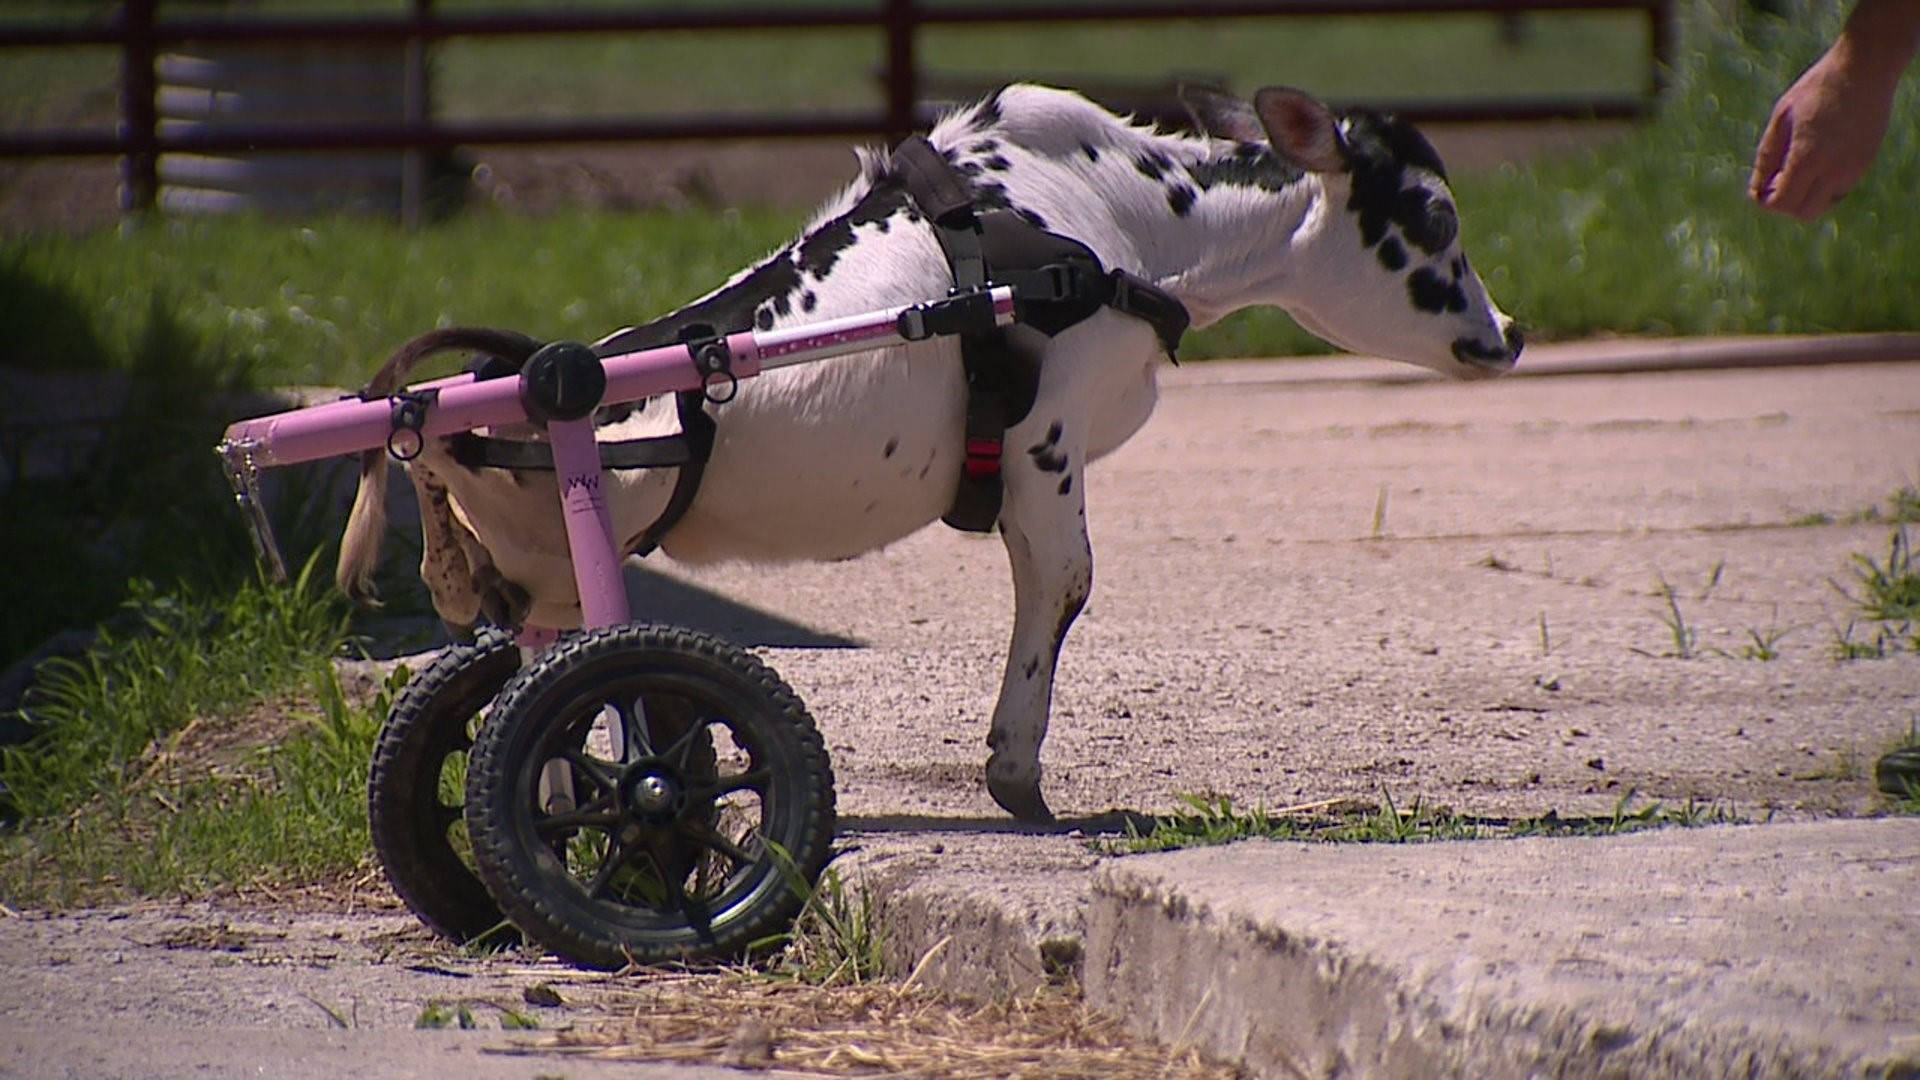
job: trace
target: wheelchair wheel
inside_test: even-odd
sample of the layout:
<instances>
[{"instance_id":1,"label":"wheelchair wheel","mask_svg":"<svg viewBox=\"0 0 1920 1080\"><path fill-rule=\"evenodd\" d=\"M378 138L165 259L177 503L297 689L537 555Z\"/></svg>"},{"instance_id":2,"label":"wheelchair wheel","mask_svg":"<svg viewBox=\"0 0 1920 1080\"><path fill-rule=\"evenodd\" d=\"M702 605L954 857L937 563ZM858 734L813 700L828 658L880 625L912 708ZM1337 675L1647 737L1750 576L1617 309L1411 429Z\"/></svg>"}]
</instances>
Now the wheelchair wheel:
<instances>
[{"instance_id":1,"label":"wheelchair wheel","mask_svg":"<svg viewBox=\"0 0 1920 1080\"><path fill-rule=\"evenodd\" d=\"M504 689L474 743L469 762L466 815L480 873L501 907L525 935L574 963L608 969L641 963L737 956L788 927L828 859L834 825L834 778L815 724L791 690L755 657L716 639L686 630L631 624L570 637L519 673Z\"/></svg>"},{"instance_id":2,"label":"wheelchair wheel","mask_svg":"<svg viewBox=\"0 0 1920 1080\"><path fill-rule=\"evenodd\" d=\"M483 713L521 665L521 653L509 631L486 628L473 643L449 647L409 681L394 702L375 745L369 779L369 824L374 851L392 887L412 912L437 933L460 943L472 940L501 925L504 917L475 871L462 811L469 749Z\"/></svg>"}]
</instances>

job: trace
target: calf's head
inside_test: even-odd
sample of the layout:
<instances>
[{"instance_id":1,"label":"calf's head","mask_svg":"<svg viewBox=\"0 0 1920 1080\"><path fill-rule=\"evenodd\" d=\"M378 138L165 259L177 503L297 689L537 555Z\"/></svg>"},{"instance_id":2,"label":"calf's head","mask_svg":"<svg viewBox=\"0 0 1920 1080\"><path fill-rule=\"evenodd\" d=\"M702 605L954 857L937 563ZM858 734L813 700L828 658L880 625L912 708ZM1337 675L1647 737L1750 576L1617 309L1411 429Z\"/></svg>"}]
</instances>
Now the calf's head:
<instances>
[{"instance_id":1,"label":"calf's head","mask_svg":"<svg viewBox=\"0 0 1920 1080\"><path fill-rule=\"evenodd\" d=\"M1206 109L1207 125L1228 138L1269 142L1277 154L1317 177L1325 194L1292 238L1297 268L1281 286L1280 304L1306 329L1347 350L1413 363L1459 377L1484 377L1508 370L1518 358L1523 340L1512 319L1498 309L1461 249L1458 213L1438 153L1412 125L1394 117L1364 110L1337 114L1307 94L1286 87L1261 90L1248 107Z\"/></svg>"}]
</instances>

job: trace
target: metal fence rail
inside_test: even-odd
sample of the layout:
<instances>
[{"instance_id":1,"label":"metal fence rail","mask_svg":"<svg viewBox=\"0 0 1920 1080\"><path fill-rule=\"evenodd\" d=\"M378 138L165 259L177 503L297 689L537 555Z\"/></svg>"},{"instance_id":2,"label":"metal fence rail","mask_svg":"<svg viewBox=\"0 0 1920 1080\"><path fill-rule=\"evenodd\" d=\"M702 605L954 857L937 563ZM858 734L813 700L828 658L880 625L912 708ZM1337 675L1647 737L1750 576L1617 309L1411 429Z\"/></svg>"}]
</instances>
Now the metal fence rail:
<instances>
[{"instance_id":1,"label":"metal fence rail","mask_svg":"<svg viewBox=\"0 0 1920 1080\"><path fill-rule=\"evenodd\" d=\"M283 150L442 149L458 145L559 143L806 136L905 136L921 122L915 37L921 27L1320 16L1392 16L1590 11L1640 12L1647 20L1651 45L1645 93L1631 96L1419 102L1395 106L1412 120L1435 122L1637 118L1646 115L1663 86L1674 53L1674 0L1305 0L1002 4L892 0L860 6L746 5L713 10L435 11L434 0L407 0L409 10L389 16L309 17L159 17L160 0L124 0L110 17L85 23L0 23L0 47L114 46L120 53L120 119L116 130L37 130L0 133L0 158L112 155L124 158L124 207L150 208L158 190L157 163L161 154ZM885 35L884 104L879 109L831 112L695 115L574 120L437 120L426 110L426 48L446 39L543 35L763 29L803 30L867 28ZM156 58L162 49L190 42L403 42L407 49L409 105L398 124L235 125L163 131L157 109Z\"/></svg>"}]
</instances>

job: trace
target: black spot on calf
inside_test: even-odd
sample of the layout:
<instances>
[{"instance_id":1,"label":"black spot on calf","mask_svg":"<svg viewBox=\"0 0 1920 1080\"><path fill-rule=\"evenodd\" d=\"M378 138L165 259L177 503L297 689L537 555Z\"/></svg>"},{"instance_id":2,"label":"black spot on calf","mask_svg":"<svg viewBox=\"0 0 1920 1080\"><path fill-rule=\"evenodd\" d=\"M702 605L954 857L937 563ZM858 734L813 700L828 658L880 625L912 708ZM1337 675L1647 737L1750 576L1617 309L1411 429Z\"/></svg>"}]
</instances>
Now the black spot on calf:
<instances>
[{"instance_id":1,"label":"black spot on calf","mask_svg":"<svg viewBox=\"0 0 1920 1080\"><path fill-rule=\"evenodd\" d=\"M1411 182L1410 170L1421 169L1445 179L1444 168L1430 143L1410 125L1392 117L1365 111L1347 113L1345 131L1352 186L1347 209L1358 217L1363 245L1371 248L1385 239L1389 224L1397 225L1408 242L1431 254L1447 249L1457 237L1457 217L1451 205L1435 202L1430 191Z\"/></svg>"},{"instance_id":2,"label":"black spot on calf","mask_svg":"<svg viewBox=\"0 0 1920 1080\"><path fill-rule=\"evenodd\" d=\"M1466 310L1466 300L1464 292L1456 281L1445 278L1428 267L1422 267L1409 276L1408 285L1410 298L1417 309L1436 314L1443 311L1462 312Z\"/></svg>"},{"instance_id":3,"label":"black spot on calf","mask_svg":"<svg viewBox=\"0 0 1920 1080\"><path fill-rule=\"evenodd\" d=\"M1098 148L1087 142L1080 142L1080 150L1090 162L1098 162L1100 155Z\"/></svg>"},{"instance_id":4,"label":"black spot on calf","mask_svg":"<svg viewBox=\"0 0 1920 1080\"><path fill-rule=\"evenodd\" d=\"M1157 150L1147 150L1135 159L1135 167L1139 172L1150 180L1159 181L1172 168L1172 161L1164 152Z\"/></svg>"},{"instance_id":5,"label":"black spot on calf","mask_svg":"<svg viewBox=\"0 0 1920 1080\"><path fill-rule=\"evenodd\" d=\"M974 193L976 206L981 209L1009 209L1011 204L1005 185L997 182L987 182L976 185Z\"/></svg>"},{"instance_id":6,"label":"black spot on calf","mask_svg":"<svg viewBox=\"0 0 1920 1080\"><path fill-rule=\"evenodd\" d=\"M1064 473L1069 465L1067 456L1051 446L1035 447L1030 453L1037 467L1046 472L1059 473Z\"/></svg>"},{"instance_id":7,"label":"black spot on calf","mask_svg":"<svg viewBox=\"0 0 1920 1080\"><path fill-rule=\"evenodd\" d=\"M1044 471L1056 473L1065 472L1068 464L1068 458L1056 448L1064 429L1059 421L1051 423L1043 440L1028 448L1028 452L1037 466Z\"/></svg>"},{"instance_id":8,"label":"black spot on calf","mask_svg":"<svg viewBox=\"0 0 1920 1080\"><path fill-rule=\"evenodd\" d=\"M1382 241L1377 250L1377 256L1384 267L1390 271L1397 272L1405 268L1408 260L1407 253L1404 247L1396 238L1388 237Z\"/></svg>"},{"instance_id":9,"label":"black spot on calf","mask_svg":"<svg viewBox=\"0 0 1920 1080\"><path fill-rule=\"evenodd\" d=\"M1240 143L1227 155L1190 165L1187 170L1201 190L1210 190L1217 186L1251 187L1271 192L1278 192L1301 180L1304 174L1300 169L1282 160L1267 147L1258 143Z\"/></svg>"},{"instance_id":10,"label":"black spot on calf","mask_svg":"<svg viewBox=\"0 0 1920 1080\"><path fill-rule=\"evenodd\" d=\"M1195 190L1181 183L1168 189L1167 200L1170 208L1176 216L1183 217L1190 212L1197 198Z\"/></svg>"},{"instance_id":11,"label":"black spot on calf","mask_svg":"<svg viewBox=\"0 0 1920 1080\"><path fill-rule=\"evenodd\" d=\"M827 277L840 255L855 242L854 230L857 226L880 223L906 208L907 198L904 188L896 186L875 187L846 213L822 225L801 239L797 247L798 267L818 280Z\"/></svg>"}]
</instances>

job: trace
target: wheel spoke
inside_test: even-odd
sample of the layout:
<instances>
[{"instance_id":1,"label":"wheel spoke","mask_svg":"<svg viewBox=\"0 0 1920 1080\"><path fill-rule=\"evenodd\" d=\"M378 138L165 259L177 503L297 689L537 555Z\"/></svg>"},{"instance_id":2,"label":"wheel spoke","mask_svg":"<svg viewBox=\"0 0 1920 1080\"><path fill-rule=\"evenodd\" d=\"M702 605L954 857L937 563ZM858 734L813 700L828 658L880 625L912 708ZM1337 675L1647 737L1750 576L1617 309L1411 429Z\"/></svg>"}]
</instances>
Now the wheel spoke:
<instances>
[{"instance_id":1,"label":"wheel spoke","mask_svg":"<svg viewBox=\"0 0 1920 1080\"><path fill-rule=\"evenodd\" d=\"M605 806L594 808L598 803L545 817L534 823L535 831L544 837L556 831L584 828L613 829L621 823L621 815Z\"/></svg>"},{"instance_id":2,"label":"wheel spoke","mask_svg":"<svg viewBox=\"0 0 1920 1080\"><path fill-rule=\"evenodd\" d=\"M693 929L705 940L712 940L711 917L704 902L690 893L687 888L687 882L692 876L697 864L697 859L678 857L678 853L663 853L657 844L653 853L655 864L661 868L675 905Z\"/></svg>"},{"instance_id":3,"label":"wheel spoke","mask_svg":"<svg viewBox=\"0 0 1920 1080\"><path fill-rule=\"evenodd\" d=\"M713 800L738 791L749 790L764 795L772 777L771 769L761 768L746 772L718 778L711 785L704 785L689 792L689 799L705 802Z\"/></svg>"},{"instance_id":4,"label":"wheel spoke","mask_svg":"<svg viewBox=\"0 0 1920 1080\"><path fill-rule=\"evenodd\" d=\"M587 888L588 894L595 899L601 899L617 874L641 855L647 853L643 845L624 846L616 837L609 837L609 852Z\"/></svg>"},{"instance_id":5,"label":"wheel spoke","mask_svg":"<svg viewBox=\"0 0 1920 1080\"><path fill-rule=\"evenodd\" d=\"M700 823L690 825L682 831L683 836L705 847L724 855L737 866L749 865L755 861L757 855L725 836L708 824Z\"/></svg>"},{"instance_id":6,"label":"wheel spoke","mask_svg":"<svg viewBox=\"0 0 1920 1080\"><path fill-rule=\"evenodd\" d=\"M687 729L662 756L684 771L689 771L691 767L690 759L698 737L702 735L707 728L721 722L719 717L710 717L697 720L690 724Z\"/></svg>"},{"instance_id":7,"label":"wheel spoke","mask_svg":"<svg viewBox=\"0 0 1920 1080\"><path fill-rule=\"evenodd\" d=\"M603 792L610 793L617 787L617 776L614 770L608 768L609 764L591 756L581 749L569 748L562 751L559 756L573 765Z\"/></svg>"},{"instance_id":8,"label":"wheel spoke","mask_svg":"<svg viewBox=\"0 0 1920 1080\"><path fill-rule=\"evenodd\" d=\"M626 699L608 703L617 713L622 727L625 757L624 762L628 764L655 756L648 728L649 720L643 698L636 696L630 700Z\"/></svg>"}]
</instances>

